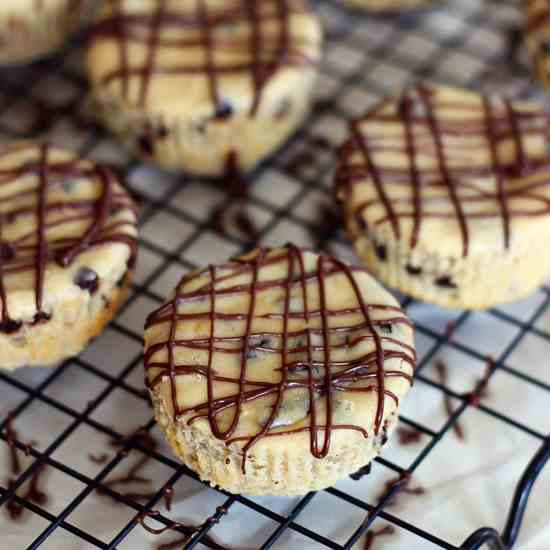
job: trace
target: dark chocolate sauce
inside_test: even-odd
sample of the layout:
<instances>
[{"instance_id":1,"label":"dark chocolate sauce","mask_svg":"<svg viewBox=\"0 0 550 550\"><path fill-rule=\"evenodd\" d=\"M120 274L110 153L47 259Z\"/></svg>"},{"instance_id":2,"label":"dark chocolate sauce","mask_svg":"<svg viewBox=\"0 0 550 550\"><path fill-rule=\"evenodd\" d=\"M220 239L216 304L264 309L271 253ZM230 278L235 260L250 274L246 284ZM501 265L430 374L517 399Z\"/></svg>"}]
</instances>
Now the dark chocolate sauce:
<instances>
[{"instance_id":1,"label":"dark chocolate sauce","mask_svg":"<svg viewBox=\"0 0 550 550\"><path fill-rule=\"evenodd\" d=\"M48 495L39 489L39 484L44 474L46 468L46 464L40 464L36 469L32 475L27 489L20 498L26 501L32 502L38 505L42 506L46 504L48 500ZM13 498L5 505L9 515L12 520L17 520L21 518L24 512L24 507L17 502ZM12 488L15 480L9 480L8 484L8 488Z\"/></svg>"},{"instance_id":2,"label":"dark chocolate sauce","mask_svg":"<svg viewBox=\"0 0 550 550\"><path fill-rule=\"evenodd\" d=\"M496 368L496 365L492 357L488 357L483 377L479 381L473 391L467 395L469 404L476 407L480 405L481 401L489 396L488 385L491 377Z\"/></svg>"},{"instance_id":3,"label":"dark chocolate sauce","mask_svg":"<svg viewBox=\"0 0 550 550\"><path fill-rule=\"evenodd\" d=\"M163 491L163 495L165 506L167 510L167 511L171 511L173 500L174 494L174 490L173 486L170 485L165 487Z\"/></svg>"},{"instance_id":4,"label":"dark chocolate sauce","mask_svg":"<svg viewBox=\"0 0 550 550\"><path fill-rule=\"evenodd\" d=\"M145 513L139 516L136 521L149 533L155 535L161 535L169 531L182 529L190 533L183 537L171 542L161 544L156 548L159 550L170 550L181 547L193 540L202 529L207 526L216 524L220 521L220 517L228 513L227 508L220 506L216 508L216 513L208 518L199 526L189 526L177 521L169 520L168 524L161 528L157 529L150 527L145 521L146 517L155 518L161 516L160 512L156 511ZM213 541L208 535L204 535L201 540L212 543Z\"/></svg>"},{"instance_id":5,"label":"dark chocolate sauce","mask_svg":"<svg viewBox=\"0 0 550 550\"><path fill-rule=\"evenodd\" d=\"M250 244L256 244L259 233L254 222L246 212L246 208L249 201L249 185L242 173L239 166L239 161L237 153L231 152L227 157L222 185L227 194L227 199L218 207L213 210L211 214L212 223L217 232L221 235L225 235L229 233L231 224L234 224L241 236L248 240Z\"/></svg>"},{"instance_id":6,"label":"dark chocolate sauce","mask_svg":"<svg viewBox=\"0 0 550 550\"><path fill-rule=\"evenodd\" d=\"M9 448L10 452L10 466L12 475L19 475L21 472L21 466L15 441L18 439L18 435L16 431L13 427L13 418L10 413L6 418L4 431L5 433L5 441Z\"/></svg>"},{"instance_id":7,"label":"dark chocolate sauce","mask_svg":"<svg viewBox=\"0 0 550 550\"><path fill-rule=\"evenodd\" d=\"M45 144L40 146L38 159L15 167L0 170L0 185L10 190L21 177L37 176L37 185L23 192L13 190L3 199L4 211L0 219L0 242L3 252L0 256L0 299L2 306L0 328L8 333L13 333L21 326L21 322L11 318L8 308L6 278L24 272L34 272L35 284L35 306L37 311L33 321L34 325L50 320L50 313L43 310L44 279L47 265L54 262L63 267L69 266L78 255L92 248L109 243L119 242L130 246L132 259L137 251L137 240L126 233L127 228L136 223L128 221L109 221L108 214L111 207L128 209L135 213L134 206L125 194L115 188L116 180L111 172L100 166L96 166L81 159L54 162L50 157L50 147ZM63 185L67 178L84 178L101 182L102 190L98 197L91 199L54 198L50 193ZM3 241L3 227L33 213L37 220L37 228L10 241ZM89 220L89 225L84 234L75 238L59 237L55 239L51 236L51 231L76 220ZM37 150L36 146L26 143L4 151L3 158L21 152ZM27 197L29 204L35 202L36 206L22 206L22 197Z\"/></svg>"},{"instance_id":8,"label":"dark chocolate sauce","mask_svg":"<svg viewBox=\"0 0 550 550\"><path fill-rule=\"evenodd\" d=\"M396 502L396 498L399 493L403 493L411 495L418 496L425 494L425 489L419 486L412 488L409 486L412 480L412 476L408 472L404 472L399 476L386 482L384 490L378 499L379 501L383 499L387 493L397 487L397 491L387 503L387 506L393 506Z\"/></svg>"},{"instance_id":9,"label":"dark chocolate sauce","mask_svg":"<svg viewBox=\"0 0 550 550\"><path fill-rule=\"evenodd\" d=\"M371 530L367 532L364 546L364 550L369 550L372 548L376 538L392 535L395 531L394 527L388 525L376 531Z\"/></svg>"},{"instance_id":10,"label":"dark chocolate sauce","mask_svg":"<svg viewBox=\"0 0 550 550\"><path fill-rule=\"evenodd\" d=\"M125 474L111 479L103 484L107 488L114 488L136 485L151 485L151 479L142 476L141 472L147 464L151 461L151 457L146 454L129 468ZM124 456L128 455L130 451L126 446L130 444L138 444L146 449L153 451L157 449L158 444L148 431L143 429L139 429L129 436L121 440L116 440L111 442L111 446L119 449L119 453ZM151 498L155 495L155 491L137 492L131 490L120 493L131 500L146 500ZM105 495L106 493L101 487L97 493Z\"/></svg>"},{"instance_id":11,"label":"dark chocolate sauce","mask_svg":"<svg viewBox=\"0 0 550 550\"><path fill-rule=\"evenodd\" d=\"M410 445L419 442L421 439L423 434L419 431L414 429L399 427L397 431L398 438L400 445Z\"/></svg>"},{"instance_id":12,"label":"dark chocolate sauce","mask_svg":"<svg viewBox=\"0 0 550 550\"><path fill-rule=\"evenodd\" d=\"M447 386L448 372L448 365L441 360L436 360L434 366L439 377L441 384L445 387ZM449 418L453 417L454 411L451 396L445 392L443 397L445 410ZM461 440L465 440L465 433L463 428L458 419L453 423L452 428L458 438Z\"/></svg>"},{"instance_id":13,"label":"dark chocolate sauce","mask_svg":"<svg viewBox=\"0 0 550 550\"><path fill-rule=\"evenodd\" d=\"M148 316L146 328L170 322L169 340L150 346L144 356L145 370L155 370L155 376L148 378L147 384L151 389L167 378L169 384L175 422L185 416L188 425L200 419L208 419L213 436L227 443L244 442L242 467L244 472L248 450L261 438L301 432L309 432L311 454L317 458L327 457L333 430L350 430L360 432L366 439L369 435L363 426L335 423L333 417L335 391L376 392L377 406L374 428L375 436L381 432L384 415L384 403L386 396L398 403L397 396L385 388L385 377L401 377L412 383L412 378L404 372L384 370L384 362L390 358L399 358L414 368L416 356L411 347L388 336L381 336L376 329L380 325L412 324L398 307L366 303L354 274L366 270L351 266L321 253L314 271L305 272L304 250L288 244L280 253L268 255L269 249L259 249L247 259L239 258L220 268L213 266L184 279L176 289L174 298ZM280 338L281 378L279 382L251 381L247 376L250 347L265 335L252 333L252 326L258 293L271 288L284 290L284 310L282 314L268 314L282 320L281 333L274 335ZM285 393L294 388L306 388L311 404L318 398L326 400L326 413L318 419L316 407L311 407L308 427L273 431L272 427L280 411ZM374 352L350 361L332 361L332 334L351 334L359 328L368 330L374 345ZM244 436L234 436L244 404L266 396L273 396L275 400L270 417L255 433ZM208 400L191 407L183 408L177 403L176 378L192 374L206 378ZM356 306L351 309L335 310L327 308L326 279L339 273L347 280L355 295ZM323 341L324 360L314 360L310 328L293 333L288 329L292 318L302 318L307 321L314 316L320 318L320 328L314 331ZM179 322L205 318L210 320L210 338L176 340L176 327ZM213 367L213 354L239 354L240 372L238 378L228 378L216 373ZM249 296L247 314L216 312L216 296L243 295ZM208 359L204 365L184 365L176 363L174 350L179 347L208 349ZM216 337L216 320L246 319L243 336ZM278 264L288 265L287 279L259 281L260 270ZM207 299L210 304L210 313L179 313L181 305ZM351 326L339 324L337 329L330 327L329 319L353 313L361 316L361 321ZM306 288L311 281L318 284L320 308L310 311ZM236 386L235 393L216 399L214 388L215 382L230 382ZM296 288L302 290L302 312L290 311L291 291ZM232 421L223 430L216 416L228 409L233 409ZM185 291L188 282L200 280L206 276L206 280L193 291ZM290 356L298 351L307 353L305 359L297 362ZM164 362L153 356L163 348L167 353ZM372 313L386 313L383 320L373 320ZM382 340L391 340L393 349L384 349ZM251 283L241 282L247 273L250 277ZM304 336L307 344L299 344L299 336ZM320 366L325 375L315 376ZM290 337L294 337L294 349L290 348ZM349 384L365 381L363 387Z\"/></svg>"},{"instance_id":14,"label":"dark chocolate sauce","mask_svg":"<svg viewBox=\"0 0 550 550\"><path fill-rule=\"evenodd\" d=\"M107 463L109 458L109 456L107 453L103 453L99 455L94 454L89 452L88 456L89 460L93 463L97 465L103 465Z\"/></svg>"},{"instance_id":15,"label":"dark chocolate sauce","mask_svg":"<svg viewBox=\"0 0 550 550\"><path fill-rule=\"evenodd\" d=\"M454 333L456 329L456 322L451 320L447 322L445 328L444 335L448 342L450 343L452 342L454 337Z\"/></svg>"},{"instance_id":16,"label":"dark chocolate sauce","mask_svg":"<svg viewBox=\"0 0 550 550\"><path fill-rule=\"evenodd\" d=\"M358 205L352 215L355 220L363 218L363 213L377 205L383 206L381 215L371 223L375 226L385 223L389 224L397 241L402 237L402 220L413 219L409 245L413 250L418 242L424 219L433 218L454 217L461 232L463 257L468 255L470 248L470 235L468 219L502 218L503 248L509 249L512 237L512 218L548 216L550 207L546 194L536 192L550 185L547 179L520 187L509 183L511 179L549 169L550 161L548 157L528 157L524 144L524 138L537 135L546 139L546 117L544 113L514 108L510 102L481 95L480 107L480 120L464 120L460 118L444 118L441 113L442 108L461 110L476 108L456 100L446 102L438 98L433 88L421 85L402 95L394 112L387 112L388 100L384 100L368 112L366 116L352 123L350 127L351 138L340 148L340 159L336 182L336 193L340 201L349 202L354 184L364 182L368 176L378 196ZM485 138L489 149L490 159L486 166L453 166L447 157L449 145L459 137L468 135ZM401 153L409 160L406 167L393 167L381 164L378 154L381 150L380 137L369 130L378 123L391 122L402 125L404 130L403 144L393 144L389 150ZM500 159L501 143L512 138L516 154L514 159L508 162ZM396 199L389 194L392 188L406 185L411 187L410 196ZM436 161L437 169L425 170L418 164L420 155L428 155ZM431 207L435 200L442 200L446 194L452 206L448 213ZM495 191L489 190L476 183L476 177L496 180ZM491 206L466 213L465 205L487 202ZM435 283L442 287L455 288L455 283L448 277L442 277ZM531 202L527 207L520 203L521 198Z\"/></svg>"},{"instance_id":17,"label":"dark chocolate sauce","mask_svg":"<svg viewBox=\"0 0 550 550\"><path fill-rule=\"evenodd\" d=\"M333 204L328 204L324 203L319 206L319 215L318 222L311 229L312 240L314 244L313 248L317 250L325 249L328 242L332 237L336 236L342 225L342 211Z\"/></svg>"},{"instance_id":18,"label":"dark chocolate sauce","mask_svg":"<svg viewBox=\"0 0 550 550\"><path fill-rule=\"evenodd\" d=\"M364 477L365 476L370 474L372 469L372 467L371 463L369 463L358 470L352 474L350 474L350 476L353 480L358 481Z\"/></svg>"}]
</instances>

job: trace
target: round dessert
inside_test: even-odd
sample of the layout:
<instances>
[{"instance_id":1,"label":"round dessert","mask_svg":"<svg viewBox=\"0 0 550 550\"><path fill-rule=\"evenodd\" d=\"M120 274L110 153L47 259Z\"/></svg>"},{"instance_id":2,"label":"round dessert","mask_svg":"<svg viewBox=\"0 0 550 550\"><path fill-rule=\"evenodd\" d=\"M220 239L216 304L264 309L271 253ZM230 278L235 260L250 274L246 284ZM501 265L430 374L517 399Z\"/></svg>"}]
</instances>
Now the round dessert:
<instances>
[{"instance_id":1,"label":"round dessert","mask_svg":"<svg viewBox=\"0 0 550 550\"><path fill-rule=\"evenodd\" d=\"M514 300L532 292L550 272L550 255L544 237L550 230L550 167L547 134L547 116L540 106L443 87L430 87L421 85L394 99L383 100L350 126L351 136L341 149L336 185L337 198L342 202L346 225L357 252L374 274L387 284L417 298L445 306L476 309Z\"/></svg>"},{"instance_id":2,"label":"round dessert","mask_svg":"<svg viewBox=\"0 0 550 550\"><path fill-rule=\"evenodd\" d=\"M542 82L545 87L550 88L550 2L547 0L525 0L522 4L524 12L524 34L526 45L532 59L535 72L538 79Z\"/></svg>"},{"instance_id":3,"label":"round dessert","mask_svg":"<svg viewBox=\"0 0 550 550\"><path fill-rule=\"evenodd\" d=\"M20 142L0 150L0 367L11 369L22 366L49 365L79 353L91 338L95 337L115 314L129 284L136 251L136 214L131 199L111 172L71 153L42 144Z\"/></svg>"},{"instance_id":4,"label":"round dessert","mask_svg":"<svg viewBox=\"0 0 550 550\"><path fill-rule=\"evenodd\" d=\"M236 156L241 171L248 171L280 145L301 123L309 110L320 56L321 30L317 16L309 10L304 0L144 0L140 1L116 0L108 4L98 15L91 32L86 62L96 114L137 155L167 168L181 169L201 175L222 175L230 154Z\"/></svg>"},{"instance_id":5,"label":"round dessert","mask_svg":"<svg viewBox=\"0 0 550 550\"><path fill-rule=\"evenodd\" d=\"M97 6L97 0L3 0L0 4L0 65L15 64L29 61L48 54L61 47L71 33L79 28L91 15L92 9Z\"/></svg>"},{"instance_id":6,"label":"round dessert","mask_svg":"<svg viewBox=\"0 0 550 550\"><path fill-rule=\"evenodd\" d=\"M395 300L362 268L352 267L334 258L288 246L276 250L258 249L225 264L198 270L184 277L167 303L148 317L145 334L145 369L157 421L175 452L187 466L197 472L202 479L235 493L282 495L304 494L330 485L373 460L396 424L400 401L411 386L415 360L412 325Z\"/></svg>"},{"instance_id":7,"label":"round dessert","mask_svg":"<svg viewBox=\"0 0 550 550\"><path fill-rule=\"evenodd\" d=\"M434 0L343 0L346 4L352 7L357 7L373 11L384 12L413 9L415 8L424 7L434 2Z\"/></svg>"}]
</instances>

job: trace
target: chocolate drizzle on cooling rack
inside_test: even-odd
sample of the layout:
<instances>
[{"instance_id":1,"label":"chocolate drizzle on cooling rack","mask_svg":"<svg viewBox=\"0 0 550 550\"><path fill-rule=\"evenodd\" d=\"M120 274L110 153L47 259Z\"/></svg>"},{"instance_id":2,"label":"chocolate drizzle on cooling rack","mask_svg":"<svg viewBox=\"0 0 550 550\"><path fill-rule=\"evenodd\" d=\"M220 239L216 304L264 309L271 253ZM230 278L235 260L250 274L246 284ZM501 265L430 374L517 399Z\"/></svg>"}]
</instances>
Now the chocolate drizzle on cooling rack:
<instances>
[{"instance_id":1,"label":"chocolate drizzle on cooling rack","mask_svg":"<svg viewBox=\"0 0 550 550\"><path fill-rule=\"evenodd\" d=\"M422 432L418 431L419 430L409 428L399 427L397 430L397 434L400 445L410 445L414 444L418 442L422 439Z\"/></svg>"},{"instance_id":2,"label":"chocolate drizzle on cooling rack","mask_svg":"<svg viewBox=\"0 0 550 550\"><path fill-rule=\"evenodd\" d=\"M152 458L149 454L145 455L128 468L127 472L117 477L112 478L108 481L103 483L104 487L111 488L116 488L136 485L147 486L151 485L151 479L143 476L141 472L150 462ZM126 445L138 444L151 452L156 450L158 446L157 442L147 430L140 428L127 437L121 440L114 440L110 443L111 447L117 448L121 454L125 456L130 452ZM124 496L133 500L146 500L151 498L155 495L155 491L137 492L132 490L120 493ZM98 493L102 495L107 495L106 490L99 488Z\"/></svg>"},{"instance_id":3,"label":"chocolate drizzle on cooling rack","mask_svg":"<svg viewBox=\"0 0 550 550\"><path fill-rule=\"evenodd\" d=\"M249 244L255 244L259 236L259 232L253 220L249 215L246 208L249 204L249 184L241 170L239 164L239 158L237 152L231 151L227 157L225 165L223 178L221 182L227 195L227 199L218 207L214 208L210 215L214 227L219 234L223 236L229 234L231 222L236 226L242 238L246 239Z\"/></svg>"},{"instance_id":4,"label":"chocolate drizzle on cooling rack","mask_svg":"<svg viewBox=\"0 0 550 550\"><path fill-rule=\"evenodd\" d=\"M365 538L365 542L363 550L371 550L373 547L376 538L380 538L380 537L392 535L395 531L394 527L388 525L376 531L372 530L368 531Z\"/></svg>"},{"instance_id":5,"label":"chocolate drizzle on cooling rack","mask_svg":"<svg viewBox=\"0 0 550 550\"><path fill-rule=\"evenodd\" d=\"M435 360L434 367L439 378L440 382L443 387L448 387L448 366L443 360ZM453 417L454 413L453 405L451 396L445 392L443 397L445 410L450 420ZM452 429L460 440L465 440L465 432L460 422L457 418L452 425Z\"/></svg>"},{"instance_id":6,"label":"chocolate drizzle on cooling rack","mask_svg":"<svg viewBox=\"0 0 550 550\"><path fill-rule=\"evenodd\" d=\"M199 526L189 526L177 521L169 520L168 524L161 528L155 529L146 523L146 518L150 518L154 519L160 517L160 512L156 511L146 512L138 516L136 521L149 533L155 535L161 535L167 532L182 529L189 533L183 537L168 543L164 543L157 546L157 550L172 550L188 543L196 537L205 527L217 524L220 520L220 518L228 513L228 509L224 506L217 506L215 514L209 517ZM207 535L203 535L202 540L205 542L213 542L211 538Z\"/></svg>"},{"instance_id":7,"label":"chocolate drizzle on cooling rack","mask_svg":"<svg viewBox=\"0 0 550 550\"><path fill-rule=\"evenodd\" d=\"M146 107L150 94L151 82L154 76L186 76L204 75L207 79L210 98L214 113L227 112L221 105L226 105L222 90L221 79L243 75L249 77L253 91L253 96L248 115L253 116L257 113L266 84L281 67L314 65L316 60L308 57L304 38L293 34L291 15L309 12L305 3L299 0L235 0L213 6L206 0L197 0L195 9L161 0L157 2L157 8L149 13L125 11L124 3L119 0L111 0L112 13L92 26L90 35L93 39L102 38L113 40L118 44L118 66L104 76L102 84L106 86L114 82L120 82L123 98L141 107ZM143 64L130 63L128 49L130 44L142 44L148 48ZM163 64L158 53L165 49L182 51L182 61L178 63ZM221 61L218 53L229 50L241 53L239 61ZM185 59L185 50L200 50L204 52L196 62ZM137 97L130 98L130 81L137 78ZM235 32L244 26L251 30L245 33ZM275 28L274 32L265 28Z\"/></svg>"},{"instance_id":8,"label":"chocolate drizzle on cooling rack","mask_svg":"<svg viewBox=\"0 0 550 550\"><path fill-rule=\"evenodd\" d=\"M337 392L376 392L377 398L375 433L379 434L384 417L384 404L387 397L398 404L398 397L385 387L385 378L403 378L412 383L411 376L399 370L386 370L383 363L390 359L399 359L415 368L415 352L411 347L390 336L379 334L380 325L412 325L404 313L397 307L367 303L355 275L363 270L322 254L318 256L315 270L306 271L304 250L288 244L285 249L270 254L267 249L259 249L249 256L220 267L210 266L205 270L184 279L176 289L175 297L148 317L146 328L161 324L170 324L168 340L149 346L144 358L149 387L154 387L164 381L168 381L175 422L185 416L189 425L203 419L208 421L213 435L229 444L239 441L243 443L243 472L248 451L262 438L309 431L311 453L319 459L328 455L333 430L355 430L365 437L369 435L363 426L334 423L334 399ZM317 406L310 407L309 426L294 429L274 428L273 424L280 411L285 394L294 389L307 390L310 404L318 398L325 400L326 412L318 419ZM280 355L280 381L251 381L246 375L252 342L266 336L279 339L280 347L267 344L267 352ZM258 399L271 397L275 400L268 420L256 433L235 436L244 405ZM332 360L331 351L337 344L332 340L335 336L357 338L353 333L358 330L367 331L368 335L359 339L371 339L375 347L372 352L348 361ZM178 404L176 378L190 375L205 378L208 395L207 401L185 408ZM327 280L337 275L343 275L355 297L356 307L339 310L330 309L327 305ZM283 312L255 314L258 293L268 289L282 289L284 293ZM209 338L179 339L177 335L178 323L200 319L210 320ZM222 376L215 371L214 354L239 355L241 372L237 378ZM231 296L248 296L248 311L244 313L222 313L217 310L217 298ZM179 348L208 350L208 359L201 365L179 364L175 355ZM245 320L244 335L229 337L216 336L216 323L226 320ZM259 334L253 332L253 321L256 316L281 320L281 333ZM230 382L236 386L235 394L216 399L214 388L216 383ZM209 301L209 311L198 313L185 313L185 304ZM310 310L308 297L313 283L319 291L319 310ZM286 265L286 278L266 279L266 274L277 265ZM301 311L291 310L291 290L301 289ZM217 415L231 409L233 414L228 427L222 429ZM349 326L342 326L341 317L351 314L360 315L360 321ZM291 319L304 319L304 329L291 332L289 326ZM205 281L192 291L186 291L187 283L201 280ZM320 320L320 328L310 328L306 325L314 316ZM312 336L319 338L323 345L313 345ZM322 352L323 360L314 359L314 352ZM158 359L159 352L166 351L166 360ZM302 345L297 337L306 338ZM290 339L296 344L290 350ZM391 349L383 345L391 342ZM324 433L321 443L319 434Z\"/></svg>"},{"instance_id":9,"label":"chocolate drizzle on cooling rack","mask_svg":"<svg viewBox=\"0 0 550 550\"><path fill-rule=\"evenodd\" d=\"M434 88L420 85L397 100L395 110L388 109L393 100L383 100L362 118L351 124L351 138L341 147L339 168L336 180L336 188L339 198L348 201L355 184L370 179L377 196L356 206L353 219L362 218L367 211L382 207L382 213L369 222L374 226L389 224L396 240L403 238L403 221L412 219L409 244L412 249L417 245L424 220L431 218L454 218L460 230L463 256L468 256L471 238L468 220L501 217L504 249L509 248L512 237L511 220L515 218L545 216L550 214L549 178L521 182L520 178L550 169L548 154L530 156L525 147L525 139L540 135L546 144L547 118L544 113L513 106L508 100L481 95L479 103L452 98L448 99ZM489 161L481 165L450 157L449 152L461 135L485 140L489 149ZM386 123L403 125L404 137L385 143L384 137L377 128ZM480 112L477 120L447 117L441 109L453 109L457 112ZM379 156L388 151L404 156L404 165L391 166ZM516 154L506 162L500 156L503 142L510 142ZM437 168L425 169L420 165L421 158L432 158ZM408 194L395 197L393 193L402 186L409 186ZM493 190L479 180L496 181ZM448 210L436 208L444 202L450 203Z\"/></svg>"},{"instance_id":10,"label":"chocolate drizzle on cooling rack","mask_svg":"<svg viewBox=\"0 0 550 550\"><path fill-rule=\"evenodd\" d=\"M13 418L11 412L7 417L5 422L4 433L6 443L10 450L10 476L7 481L8 489L12 489L15 483L16 477L21 474L22 469L18 453L17 443L22 445L24 454L28 456L32 447L37 443L33 441L26 443L22 443L17 432L13 426ZM47 503L48 497L44 492L39 489L39 484L45 469L45 464L40 464L35 469L28 484L28 489L20 496L23 500L32 502L41 505ZM24 512L24 507L17 502L13 497L5 506L11 520L17 520L21 518Z\"/></svg>"},{"instance_id":11,"label":"chocolate drizzle on cooling rack","mask_svg":"<svg viewBox=\"0 0 550 550\"><path fill-rule=\"evenodd\" d=\"M136 239L126 231L136 222L109 219L111 212L124 209L135 211L131 201L121 190L116 188L114 175L104 168L78 158L62 161L53 159L50 147L45 144L38 147L29 143L0 151L0 159L7 159L10 155L25 154L35 150L38 157L10 168L0 169L0 189L4 190L2 194L2 211L0 215L0 293L1 307L0 330L5 333L15 333L23 324L10 316L7 279L15 274L34 273L35 283L35 309L34 324L47 321L51 314L44 310L44 286L47 267L52 263L65 267L69 266L78 255L92 248L111 243L125 243L131 248L130 266L135 256L137 246ZM89 198L60 196L54 192L62 189L66 182L81 178L101 185L100 196ZM20 235L16 239L6 240L5 233L6 226L26 219L36 220L36 227ZM89 225L82 235L68 237L54 236L65 225L69 225L77 221L87 221ZM18 190L20 181L34 178L37 182Z\"/></svg>"},{"instance_id":12,"label":"chocolate drizzle on cooling rack","mask_svg":"<svg viewBox=\"0 0 550 550\"><path fill-rule=\"evenodd\" d=\"M425 494L426 490L420 486L410 487L411 482L413 478L411 474L407 472L403 472L402 474L395 478L386 482L385 487L382 493L379 497L379 501L383 499L388 492L397 488L396 491L392 497L387 503L388 507L394 505L396 501L396 497L397 493L405 493L411 495L419 496Z\"/></svg>"}]
</instances>

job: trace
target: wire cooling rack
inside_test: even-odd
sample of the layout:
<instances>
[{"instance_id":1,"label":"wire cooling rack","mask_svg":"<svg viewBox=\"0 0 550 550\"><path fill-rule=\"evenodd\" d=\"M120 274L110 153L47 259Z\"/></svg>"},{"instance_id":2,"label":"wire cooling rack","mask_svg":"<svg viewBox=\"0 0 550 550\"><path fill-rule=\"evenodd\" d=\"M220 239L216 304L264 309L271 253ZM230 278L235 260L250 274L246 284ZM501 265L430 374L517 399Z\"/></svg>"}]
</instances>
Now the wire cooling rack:
<instances>
[{"instance_id":1,"label":"wire cooling rack","mask_svg":"<svg viewBox=\"0 0 550 550\"><path fill-rule=\"evenodd\" d=\"M417 324L419 357L416 386L404 408L398 433L367 476L364 471L328 490L295 499L264 499L233 495L199 484L194 473L179 465L164 444L153 444L150 435L161 442L142 383L141 344L143 318L161 301L185 271L201 264L222 260L250 247L249 237L234 227L221 236L211 215L227 198L219 183L159 172L129 158L117 143L99 128L84 124L86 82L81 70L81 39L76 39L58 56L18 69L2 70L0 78L0 140L43 137L115 166L124 173L141 207L140 261L131 297L106 332L80 356L54 368L0 372L0 437L16 446L22 470L8 482L9 447L4 445L0 481L0 524L10 548L150 548L176 541L174 548L376 548L479 548L485 541L494 549L514 545L529 492L550 454L547 417L550 394L550 377L542 366L550 351L550 288L545 287L523 302L482 313L444 312L402 297L401 301ZM326 25L326 47L315 107L307 123L276 156L253 174L248 211L259 231L260 241L268 245L295 243L324 248L353 259L350 245L330 221L333 204L330 193L334 162L333 147L343 139L346 120L364 112L379 96L423 78L476 89L488 88L520 97L536 94L521 48L517 49L518 5L512 1L452 0L416 13L376 17L329 2L315 2ZM506 475L473 474L477 469L462 471L454 455L491 457L502 441L517 441L523 451L508 456ZM548 538L535 536L550 522L546 502L541 521L525 526L531 549L549 548ZM432 480L444 469L453 483L447 492ZM156 529L171 528L156 540L140 525L141 521ZM467 475L484 482L473 501ZM512 389L505 407L498 400L506 391L506 382ZM504 518L510 507L509 521L503 533ZM400 490L397 506L390 502ZM484 504L473 515L476 503Z\"/></svg>"}]
</instances>

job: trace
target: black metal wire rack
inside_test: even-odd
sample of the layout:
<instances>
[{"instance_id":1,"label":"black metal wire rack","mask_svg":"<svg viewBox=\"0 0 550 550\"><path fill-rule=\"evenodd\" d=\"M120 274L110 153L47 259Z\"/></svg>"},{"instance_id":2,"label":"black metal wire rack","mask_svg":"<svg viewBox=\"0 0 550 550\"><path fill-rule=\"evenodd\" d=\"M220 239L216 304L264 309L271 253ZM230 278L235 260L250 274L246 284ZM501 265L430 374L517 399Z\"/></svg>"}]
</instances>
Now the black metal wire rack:
<instances>
[{"instance_id":1,"label":"black metal wire rack","mask_svg":"<svg viewBox=\"0 0 550 550\"><path fill-rule=\"evenodd\" d=\"M194 473L181 466L165 447L151 446L142 434L156 430L142 385L141 326L146 313L158 304L183 273L198 264L221 259L250 247L250 242L236 228L225 235L218 234L210 213L226 198L217 182L158 172L132 160L102 129L81 124L87 87L80 63L82 39L77 38L58 56L25 67L0 71L0 140L43 137L114 165L126 174L131 189L141 204L141 259L132 294L117 320L83 355L54 368L0 373L0 438L14 442L25 465L8 484L7 475L0 475L0 540L15 531L16 548L138 548L148 535L139 525L140 517L183 537L175 548L242 548L357 548L388 524L407 539L395 548L511 548L517 539L530 490L550 455L549 427L537 428L524 416L521 401L504 411L483 398L487 382L505 374L516 383L526 384L549 408L550 377L516 367L511 358L524 351L534 338L543 357L550 352L550 287L545 287L521 305L495 309L485 313L452 312L431 318L436 308L425 309L407 298L401 300L415 321L420 341L420 361L416 376L417 393L427 388L434 404L448 403L449 414L437 428L407 409L399 421L419 442L411 446L407 461L394 459L393 447L376 460L372 470L398 480L376 488L348 491L349 484L274 505L275 501L228 494L199 484ZM326 229L327 208L332 206L330 187L334 162L333 147L342 139L346 120L362 113L380 95L423 78L471 88L496 87L518 97L535 94L527 67L513 46L519 21L518 4L513 1L451 0L417 13L377 17L345 8L338 2L316 2L326 27L326 49L316 104L309 120L278 154L252 176L248 209L265 244L281 244L287 240L350 254L350 246L339 232ZM530 464L521 464L516 495L509 506L505 498L496 503L501 523L470 533L450 534L445 528L449 518L441 517L435 528L407 520L406 507L390 508L392 497L421 472L436 467L428 458L462 430L461 423L473 409L490 421L495 431L507 429L518 432L539 449ZM501 342L485 378L466 391L434 375L433 361L450 352L484 367L488 351L454 336L470 325L483 326L482 332ZM183 502L178 510L193 511L193 522L173 524L173 515L162 503L168 489L191 485L196 493L209 496L208 505ZM130 493L110 480L135 459L144 464L152 480L147 494ZM324 494L332 498L331 507L345 515L353 508L356 520L336 534L323 532L315 504ZM242 526L268 521L270 526L251 539L226 542L218 531L230 515L243 516ZM51 493L64 486L72 487L69 497L53 506L25 490L43 467L49 472L44 489ZM8 508L16 504L28 518L23 526L9 519ZM109 531L84 520L89 514L109 518ZM125 430L141 425L143 431L130 437ZM31 426L15 438L11 427ZM473 517L472 530L479 528L483 517ZM462 441L463 448L483 444L479 441ZM102 458L98 440L110 451ZM118 442L118 449L105 446L109 440Z\"/></svg>"}]
</instances>

